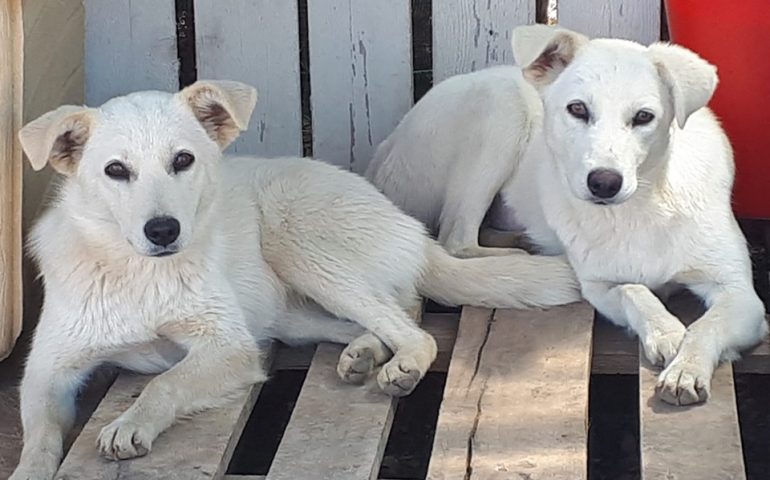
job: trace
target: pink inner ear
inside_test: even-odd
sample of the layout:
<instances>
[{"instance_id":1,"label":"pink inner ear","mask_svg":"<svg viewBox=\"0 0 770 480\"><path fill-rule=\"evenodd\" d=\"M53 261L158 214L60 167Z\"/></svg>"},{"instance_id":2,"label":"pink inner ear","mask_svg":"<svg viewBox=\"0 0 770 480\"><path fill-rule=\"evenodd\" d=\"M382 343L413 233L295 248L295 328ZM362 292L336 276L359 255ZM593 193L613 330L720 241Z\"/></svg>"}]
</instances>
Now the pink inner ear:
<instances>
[{"instance_id":1,"label":"pink inner ear","mask_svg":"<svg viewBox=\"0 0 770 480\"><path fill-rule=\"evenodd\" d=\"M524 71L526 78L530 81L539 83L546 78L550 70L552 70L557 67L564 67L565 65L564 59L557 53L558 48L558 44L553 44L546 48L543 52L533 63L526 67Z\"/></svg>"},{"instance_id":2,"label":"pink inner ear","mask_svg":"<svg viewBox=\"0 0 770 480\"><path fill-rule=\"evenodd\" d=\"M74 172L78 162L82 156L82 152L88 136L88 126L79 121L74 121L71 129L66 131L58 137L55 141L50 154L49 162L59 173L68 174Z\"/></svg>"}]
</instances>

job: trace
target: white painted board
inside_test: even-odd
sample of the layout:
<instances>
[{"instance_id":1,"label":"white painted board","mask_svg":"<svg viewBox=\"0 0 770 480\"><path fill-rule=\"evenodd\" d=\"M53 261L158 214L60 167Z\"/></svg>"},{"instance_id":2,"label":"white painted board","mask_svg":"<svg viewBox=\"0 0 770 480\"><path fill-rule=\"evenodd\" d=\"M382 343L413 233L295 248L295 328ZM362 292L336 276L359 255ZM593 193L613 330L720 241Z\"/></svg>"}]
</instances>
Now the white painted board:
<instances>
[{"instance_id":1,"label":"white painted board","mask_svg":"<svg viewBox=\"0 0 770 480\"><path fill-rule=\"evenodd\" d=\"M412 104L413 94L412 73L410 0L325 0L308 2L309 58L314 157L359 173L363 173L377 145L389 135Z\"/></svg>"},{"instance_id":2,"label":"white painted board","mask_svg":"<svg viewBox=\"0 0 770 480\"><path fill-rule=\"evenodd\" d=\"M248 129L228 148L231 153L277 156L302 154L302 128L299 71L298 1L242 0L215 1L209 0L196 0L194 4L195 14L196 49L198 78L236 80L255 86L258 91L258 101Z\"/></svg>"},{"instance_id":3,"label":"white painted board","mask_svg":"<svg viewBox=\"0 0 770 480\"><path fill-rule=\"evenodd\" d=\"M87 105L98 106L113 97L139 90L155 89L175 92L178 88L178 65L176 35L175 5L173 0L85 0L85 89Z\"/></svg>"},{"instance_id":4,"label":"white painted board","mask_svg":"<svg viewBox=\"0 0 770 480\"><path fill-rule=\"evenodd\" d=\"M432 5L433 39L433 79L435 84L453 75L475 71L494 65L513 64L510 32L515 26L534 23L536 12L536 0L434 0Z\"/></svg>"},{"instance_id":5,"label":"white painted board","mask_svg":"<svg viewBox=\"0 0 770 480\"><path fill-rule=\"evenodd\" d=\"M578 31L592 37L607 37L633 40L647 45L659 39L661 27L661 0L558 0L558 23L567 28Z\"/></svg>"}]
</instances>

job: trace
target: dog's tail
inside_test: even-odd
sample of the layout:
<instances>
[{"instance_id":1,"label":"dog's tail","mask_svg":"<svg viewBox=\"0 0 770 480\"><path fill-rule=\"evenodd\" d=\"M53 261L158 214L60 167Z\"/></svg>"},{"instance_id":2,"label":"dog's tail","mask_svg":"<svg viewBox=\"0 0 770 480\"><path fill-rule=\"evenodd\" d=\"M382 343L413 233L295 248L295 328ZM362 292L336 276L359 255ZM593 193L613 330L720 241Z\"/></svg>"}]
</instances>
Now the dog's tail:
<instances>
[{"instance_id":1,"label":"dog's tail","mask_svg":"<svg viewBox=\"0 0 770 480\"><path fill-rule=\"evenodd\" d=\"M519 254L461 259L452 256L437 243L429 241L426 250L428 263L418 285L420 293L440 303L448 305L470 305L489 308L527 308L553 306L575 302L581 299L579 284L573 271L564 257Z\"/></svg>"}]
</instances>

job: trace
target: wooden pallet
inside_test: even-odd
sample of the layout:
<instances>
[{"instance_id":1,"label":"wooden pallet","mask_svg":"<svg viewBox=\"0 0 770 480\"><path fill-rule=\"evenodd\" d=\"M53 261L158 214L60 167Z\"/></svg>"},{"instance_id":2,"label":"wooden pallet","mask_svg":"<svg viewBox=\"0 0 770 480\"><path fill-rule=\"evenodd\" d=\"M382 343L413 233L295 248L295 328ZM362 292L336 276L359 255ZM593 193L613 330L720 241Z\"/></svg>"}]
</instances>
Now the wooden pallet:
<instances>
[{"instance_id":1,"label":"wooden pallet","mask_svg":"<svg viewBox=\"0 0 770 480\"><path fill-rule=\"evenodd\" d=\"M636 340L602 320L594 321L594 311L584 303L540 311L490 310L464 307L458 321L457 314L424 314L422 325L437 338L440 354L432 370L446 372L446 385L440 406L427 479L587 479L588 386L591 373L633 373L639 376L641 470L643 479L745 479L732 370L766 374L770 368L770 346L763 344L733 366L721 366L715 375L710 402L694 408L670 407L653 398L656 371L640 361ZM277 348L271 358L273 370L307 369L307 376L267 476L226 475L227 466L261 388L257 386L228 408L207 412L172 427L157 440L149 457L116 463L98 458L94 443L100 428L129 406L148 379L142 376L120 375L75 442L56 478L79 479L218 479L241 480L318 479L353 480L377 478L397 402L378 392L374 384L361 387L345 385L337 378L335 367L341 347L324 343L316 349ZM698 316L698 305L692 301L674 302L671 308L686 320ZM698 425L698 443L692 441L693 425Z\"/></svg>"}]
</instances>

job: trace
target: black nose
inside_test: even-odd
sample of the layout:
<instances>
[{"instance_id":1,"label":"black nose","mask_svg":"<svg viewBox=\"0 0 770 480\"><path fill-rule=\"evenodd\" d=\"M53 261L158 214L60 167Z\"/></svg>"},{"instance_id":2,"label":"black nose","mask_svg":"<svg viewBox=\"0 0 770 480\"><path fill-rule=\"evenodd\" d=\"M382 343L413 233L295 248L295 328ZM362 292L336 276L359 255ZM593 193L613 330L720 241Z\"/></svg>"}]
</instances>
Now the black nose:
<instances>
[{"instance_id":1,"label":"black nose","mask_svg":"<svg viewBox=\"0 0 770 480\"><path fill-rule=\"evenodd\" d=\"M165 247L172 243L178 238L180 231L180 224L174 217L156 217L149 220L144 227L144 232L146 236L153 244Z\"/></svg>"},{"instance_id":2,"label":"black nose","mask_svg":"<svg viewBox=\"0 0 770 480\"><path fill-rule=\"evenodd\" d=\"M587 178L588 187L591 193L598 198L607 199L614 197L620 191L623 182L623 178L621 174L615 170L600 168L591 171Z\"/></svg>"}]
</instances>

